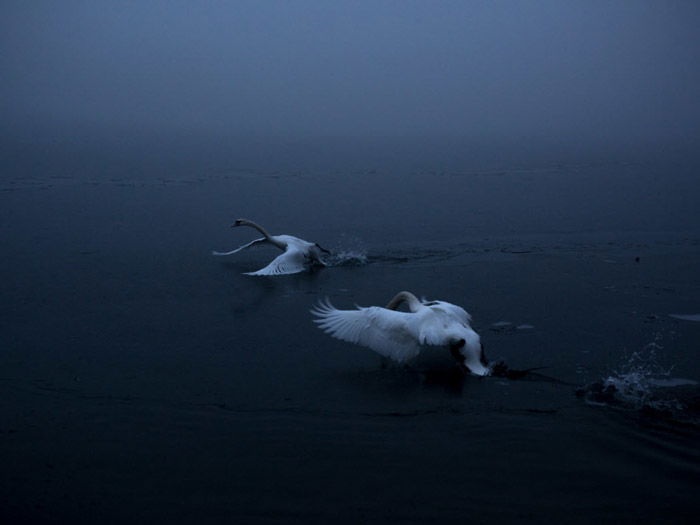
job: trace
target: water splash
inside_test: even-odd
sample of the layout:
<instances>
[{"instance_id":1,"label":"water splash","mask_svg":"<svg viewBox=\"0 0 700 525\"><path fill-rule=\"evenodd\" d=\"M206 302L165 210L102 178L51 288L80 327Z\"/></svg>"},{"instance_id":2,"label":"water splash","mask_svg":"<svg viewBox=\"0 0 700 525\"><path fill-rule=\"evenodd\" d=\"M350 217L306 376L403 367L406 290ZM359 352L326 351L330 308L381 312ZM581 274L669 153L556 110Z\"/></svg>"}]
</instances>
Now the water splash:
<instances>
[{"instance_id":1,"label":"water splash","mask_svg":"<svg viewBox=\"0 0 700 525\"><path fill-rule=\"evenodd\" d=\"M331 247L332 254L326 258L326 262L331 266L361 266L368 263L367 250L364 244L359 238L342 235L337 244Z\"/></svg>"},{"instance_id":2,"label":"water splash","mask_svg":"<svg viewBox=\"0 0 700 525\"><path fill-rule=\"evenodd\" d=\"M335 252L327 258L327 263L331 266L361 266L367 264L368 261L366 252L350 250Z\"/></svg>"},{"instance_id":3,"label":"water splash","mask_svg":"<svg viewBox=\"0 0 700 525\"><path fill-rule=\"evenodd\" d=\"M663 351L663 347L660 343L661 337L657 334L654 341L646 345L643 350L631 354L626 363L622 364L619 369L603 380L604 387L615 391L618 398L636 408L641 408L648 405L657 408L667 408L653 397L660 380L668 380L671 375L672 367L666 368L660 364L657 352Z\"/></svg>"},{"instance_id":4,"label":"water splash","mask_svg":"<svg viewBox=\"0 0 700 525\"><path fill-rule=\"evenodd\" d=\"M587 403L594 405L604 405L629 410L639 411L676 420L695 423L700 422L698 386L698 382L694 380L672 377L673 366L663 366L661 356L663 351L662 336L658 333L652 342L648 343L642 350L632 353L622 365L605 378L585 386L577 391L577 395L585 399Z\"/></svg>"}]
</instances>

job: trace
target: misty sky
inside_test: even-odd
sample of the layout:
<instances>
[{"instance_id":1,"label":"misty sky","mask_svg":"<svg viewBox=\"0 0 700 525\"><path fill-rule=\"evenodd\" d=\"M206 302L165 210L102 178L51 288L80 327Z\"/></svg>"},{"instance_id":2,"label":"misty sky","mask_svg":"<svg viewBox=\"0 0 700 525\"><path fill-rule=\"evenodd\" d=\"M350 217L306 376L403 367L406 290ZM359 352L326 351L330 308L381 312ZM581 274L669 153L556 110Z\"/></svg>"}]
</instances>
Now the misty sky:
<instances>
[{"instance_id":1,"label":"misty sky","mask_svg":"<svg viewBox=\"0 0 700 525\"><path fill-rule=\"evenodd\" d=\"M143 132L162 130L223 136L242 135L280 137L386 136L529 137L607 138L626 137L697 140L700 127L700 4L692 1L473 1L453 2L361 1L229 2L123 1L5 1L0 5L0 52L2 129L5 135L50 126L66 129L93 126Z\"/></svg>"}]
</instances>

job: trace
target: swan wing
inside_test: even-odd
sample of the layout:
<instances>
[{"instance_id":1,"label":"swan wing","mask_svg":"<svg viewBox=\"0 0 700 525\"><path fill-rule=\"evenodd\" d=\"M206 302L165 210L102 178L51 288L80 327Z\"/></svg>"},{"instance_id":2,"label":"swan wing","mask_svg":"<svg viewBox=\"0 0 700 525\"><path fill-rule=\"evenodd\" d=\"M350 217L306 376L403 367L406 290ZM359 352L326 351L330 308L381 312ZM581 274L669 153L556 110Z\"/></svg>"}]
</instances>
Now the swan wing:
<instances>
[{"instance_id":1,"label":"swan wing","mask_svg":"<svg viewBox=\"0 0 700 525\"><path fill-rule=\"evenodd\" d=\"M246 275L261 276L272 276L298 273L306 270L306 258L303 252L295 249L289 249L277 257L265 267L255 272L247 272Z\"/></svg>"},{"instance_id":2,"label":"swan wing","mask_svg":"<svg viewBox=\"0 0 700 525\"><path fill-rule=\"evenodd\" d=\"M248 248L259 244L263 244L268 241L264 238L258 238L235 249L227 252L212 251L212 254L216 256L225 256L233 254Z\"/></svg>"},{"instance_id":3,"label":"swan wing","mask_svg":"<svg viewBox=\"0 0 700 525\"><path fill-rule=\"evenodd\" d=\"M453 320L443 315L438 315L420 324L418 337L420 342L425 345L436 346L441 346L450 344L455 337L456 329L461 324L456 324Z\"/></svg>"},{"instance_id":4,"label":"swan wing","mask_svg":"<svg viewBox=\"0 0 700 525\"><path fill-rule=\"evenodd\" d=\"M441 311L460 323L467 325L471 322L471 315L466 311L462 308L454 304L442 301L435 301L435 304L432 308L436 310Z\"/></svg>"},{"instance_id":5,"label":"swan wing","mask_svg":"<svg viewBox=\"0 0 700 525\"><path fill-rule=\"evenodd\" d=\"M446 302L436 301L428 307L421 308L414 326L418 332L418 341L424 345L438 346L449 345L463 337L463 334L472 332L469 322L471 317L465 310L458 306Z\"/></svg>"},{"instance_id":6,"label":"swan wing","mask_svg":"<svg viewBox=\"0 0 700 525\"><path fill-rule=\"evenodd\" d=\"M376 352L399 362L404 362L414 357L420 353L421 348L409 327L413 319L413 314L405 312L394 311L379 307L360 308L353 310L337 310L327 300L319 304L310 312L318 318L314 320L320 328L335 338L369 347Z\"/></svg>"}]
</instances>

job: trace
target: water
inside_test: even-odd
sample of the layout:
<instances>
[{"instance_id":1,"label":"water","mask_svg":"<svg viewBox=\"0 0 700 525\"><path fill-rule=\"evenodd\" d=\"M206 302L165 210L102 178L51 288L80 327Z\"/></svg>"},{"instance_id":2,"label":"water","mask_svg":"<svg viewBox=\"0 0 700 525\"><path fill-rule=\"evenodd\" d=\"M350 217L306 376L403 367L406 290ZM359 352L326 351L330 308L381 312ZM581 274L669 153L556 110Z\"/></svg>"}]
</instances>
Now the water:
<instances>
[{"instance_id":1,"label":"water","mask_svg":"<svg viewBox=\"0 0 700 525\"><path fill-rule=\"evenodd\" d=\"M666 162L542 164L535 162L502 167L418 168L297 169L187 168L164 175L101 174L47 169L6 173L0 186L1 316L0 512L14 521L116 522L167 519L177 522L494 522L689 521L697 514L699 411L699 324L682 317L699 311L700 236L695 165ZM447 352L429 352L410 367L384 366L372 351L330 338L313 324L308 309L327 296L339 309L383 304L402 289L464 306L473 316L489 358L516 368L546 367L520 381L461 376ZM226 258L211 257L211 250L231 249L256 237L256 231L228 228L238 216L256 220L275 233L287 233L320 243L336 252L329 269L278 278L254 278L242 274L263 267L277 252L264 247Z\"/></svg>"}]
</instances>

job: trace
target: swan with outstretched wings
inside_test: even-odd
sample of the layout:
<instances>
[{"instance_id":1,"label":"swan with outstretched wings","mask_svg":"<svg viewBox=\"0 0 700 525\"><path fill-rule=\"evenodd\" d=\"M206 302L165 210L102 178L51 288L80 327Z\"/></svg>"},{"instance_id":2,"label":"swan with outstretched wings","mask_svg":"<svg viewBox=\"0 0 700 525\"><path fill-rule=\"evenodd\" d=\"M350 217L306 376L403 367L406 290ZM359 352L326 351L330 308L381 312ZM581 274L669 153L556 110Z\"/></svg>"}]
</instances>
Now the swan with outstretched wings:
<instances>
[{"instance_id":1,"label":"swan with outstretched wings","mask_svg":"<svg viewBox=\"0 0 700 525\"><path fill-rule=\"evenodd\" d=\"M459 306L443 301L422 301L410 292L403 291L398 294L384 307L359 307L354 310L337 310L328 300L320 302L311 310L319 327L335 338L369 347L381 355L403 363L415 357L426 347L435 346L447 347L452 355L463 370L478 376L490 375L491 370L485 358L479 336L470 326L471 316ZM398 307L405 302L409 312L397 311Z\"/></svg>"},{"instance_id":2,"label":"swan with outstretched wings","mask_svg":"<svg viewBox=\"0 0 700 525\"><path fill-rule=\"evenodd\" d=\"M291 274L302 272L315 265L322 266L328 265L322 260L322 253L331 253L318 245L290 235L271 235L259 225L247 219L237 219L231 227L248 226L259 231L263 236L228 252L212 251L213 255L220 256L231 255L251 247L261 245L274 245L284 252L262 269L252 272L246 272L247 275L262 276L271 276Z\"/></svg>"}]
</instances>

